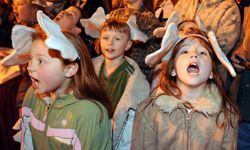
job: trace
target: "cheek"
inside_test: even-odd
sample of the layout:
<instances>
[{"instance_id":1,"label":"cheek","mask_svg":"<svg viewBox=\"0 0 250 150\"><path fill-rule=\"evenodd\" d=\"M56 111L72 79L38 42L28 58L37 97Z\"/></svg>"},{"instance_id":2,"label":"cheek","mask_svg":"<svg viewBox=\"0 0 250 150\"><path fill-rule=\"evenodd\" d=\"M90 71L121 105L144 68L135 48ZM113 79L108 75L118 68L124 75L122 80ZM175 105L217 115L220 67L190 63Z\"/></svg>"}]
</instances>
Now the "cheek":
<instances>
[{"instance_id":1,"label":"cheek","mask_svg":"<svg viewBox=\"0 0 250 150\"><path fill-rule=\"evenodd\" d=\"M64 74L62 70L58 69L51 69L47 67L47 68L40 69L38 72L39 77L43 82L48 83L58 82L59 81L63 78L64 78Z\"/></svg>"}]
</instances>

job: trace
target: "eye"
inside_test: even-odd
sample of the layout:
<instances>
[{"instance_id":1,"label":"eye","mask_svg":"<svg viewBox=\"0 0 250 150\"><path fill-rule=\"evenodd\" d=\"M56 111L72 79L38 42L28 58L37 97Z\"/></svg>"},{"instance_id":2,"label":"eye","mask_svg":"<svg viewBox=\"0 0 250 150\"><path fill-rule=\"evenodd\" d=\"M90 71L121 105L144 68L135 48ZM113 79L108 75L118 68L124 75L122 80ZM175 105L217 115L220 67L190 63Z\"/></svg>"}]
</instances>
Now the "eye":
<instances>
[{"instance_id":1,"label":"eye","mask_svg":"<svg viewBox=\"0 0 250 150\"><path fill-rule=\"evenodd\" d=\"M189 52L187 50L183 50L183 52L182 50L180 54L187 54Z\"/></svg>"},{"instance_id":2,"label":"eye","mask_svg":"<svg viewBox=\"0 0 250 150\"><path fill-rule=\"evenodd\" d=\"M207 53L203 51L201 51L200 54L203 55L207 55Z\"/></svg>"},{"instance_id":3,"label":"eye","mask_svg":"<svg viewBox=\"0 0 250 150\"><path fill-rule=\"evenodd\" d=\"M103 36L102 39L107 40L108 38L109 37Z\"/></svg>"},{"instance_id":4,"label":"eye","mask_svg":"<svg viewBox=\"0 0 250 150\"><path fill-rule=\"evenodd\" d=\"M121 39L122 38L116 37L115 40L120 41Z\"/></svg>"}]
</instances>

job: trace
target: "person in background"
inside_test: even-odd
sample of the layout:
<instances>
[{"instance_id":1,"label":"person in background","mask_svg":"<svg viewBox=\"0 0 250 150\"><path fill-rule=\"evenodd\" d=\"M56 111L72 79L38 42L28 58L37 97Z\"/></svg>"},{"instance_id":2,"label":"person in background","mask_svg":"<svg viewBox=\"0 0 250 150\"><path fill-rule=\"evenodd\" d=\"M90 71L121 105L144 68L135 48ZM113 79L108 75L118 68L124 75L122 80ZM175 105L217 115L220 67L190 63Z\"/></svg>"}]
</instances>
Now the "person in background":
<instances>
[{"instance_id":1,"label":"person in background","mask_svg":"<svg viewBox=\"0 0 250 150\"><path fill-rule=\"evenodd\" d=\"M238 131L238 150L246 150L250 149L250 94L250 78L249 80L250 74L250 4L250 0L245 0L247 1L239 1L240 6L243 10L243 22L242 26L241 35L238 42L236 47L232 54L231 59L232 62L235 68L238 72L237 76L233 81L230 89L229 94L232 99L236 101L239 107L241 115L241 120Z\"/></svg>"},{"instance_id":2,"label":"person in background","mask_svg":"<svg viewBox=\"0 0 250 150\"><path fill-rule=\"evenodd\" d=\"M136 22L140 31L141 31L149 37L149 39L146 43L134 42L133 46L132 51L129 52L125 54L136 61L135 62L139 65L140 68L147 78L147 79L151 84L152 78L152 68L148 67L145 63L144 60L146 56L147 55L159 49L160 45L160 41L157 40L153 35L153 30L158 27L162 26L162 25L152 12L145 8L143 0L123 0L123 6L125 7L121 8L115 9L108 14L109 18L111 19L115 19L128 20L130 16L135 15L136 17Z\"/></svg>"},{"instance_id":3,"label":"person in background","mask_svg":"<svg viewBox=\"0 0 250 150\"><path fill-rule=\"evenodd\" d=\"M127 51L131 48L132 44L131 35L131 30L128 24L124 21L119 20L115 19L109 19L103 23L100 29L100 48L102 53L103 54L95 58L93 58L93 62L97 76L98 76L104 86L111 101L112 107L114 111L114 114L112 118L112 127L113 135L112 139L113 143L113 149L118 150L126 150L130 148L132 132L132 127L136 106L140 102L149 97L150 87L149 89L149 84L143 74L140 70L136 62L129 58L123 55Z\"/></svg>"}]
</instances>

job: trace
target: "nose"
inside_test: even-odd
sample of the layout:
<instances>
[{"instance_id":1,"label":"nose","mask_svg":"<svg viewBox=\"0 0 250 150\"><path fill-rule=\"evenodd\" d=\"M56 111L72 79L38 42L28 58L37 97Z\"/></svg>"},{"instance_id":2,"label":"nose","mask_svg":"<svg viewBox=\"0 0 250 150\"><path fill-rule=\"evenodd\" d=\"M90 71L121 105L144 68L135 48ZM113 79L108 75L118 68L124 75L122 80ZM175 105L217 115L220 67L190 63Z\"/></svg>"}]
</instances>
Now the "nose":
<instances>
[{"instance_id":1,"label":"nose","mask_svg":"<svg viewBox=\"0 0 250 150\"><path fill-rule=\"evenodd\" d=\"M112 45L113 43L113 39L111 37L108 41L108 45Z\"/></svg>"},{"instance_id":2,"label":"nose","mask_svg":"<svg viewBox=\"0 0 250 150\"><path fill-rule=\"evenodd\" d=\"M193 58L197 58L198 56L196 48L193 48L190 53L190 57Z\"/></svg>"},{"instance_id":3,"label":"nose","mask_svg":"<svg viewBox=\"0 0 250 150\"><path fill-rule=\"evenodd\" d=\"M33 64L31 60L30 60L27 67L28 72L34 72L35 70L34 64Z\"/></svg>"}]
</instances>

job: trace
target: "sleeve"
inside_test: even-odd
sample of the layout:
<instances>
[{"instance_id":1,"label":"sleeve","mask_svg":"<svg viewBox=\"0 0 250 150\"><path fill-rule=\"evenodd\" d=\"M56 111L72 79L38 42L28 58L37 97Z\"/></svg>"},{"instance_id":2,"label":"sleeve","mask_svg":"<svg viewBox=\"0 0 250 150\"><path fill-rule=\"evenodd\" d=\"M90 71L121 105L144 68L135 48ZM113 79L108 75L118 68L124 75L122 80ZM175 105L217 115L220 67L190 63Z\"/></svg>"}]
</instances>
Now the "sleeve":
<instances>
[{"instance_id":1,"label":"sleeve","mask_svg":"<svg viewBox=\"0 0 250 150\"><path fill-rule=\"evenodd\" d=\"M102 149L102 150L111 149L111 123L109 119L108 118L107 112L103 110L103 117L101 121L100 123L100 121L101 113L99 109L94 107L88 106L88 109L82 113L82 114L78 119L77 121L76 132L77 137L74 137L72 143L74 147L74 149L93 150ZM81 108L83 109L87 108L85 107L86 108Z\"/></svg>"},{"instance_id":2,"label":"sleeve","mask_svg":"<svg viewBox=\"0 0 250 150\"><path fill-rule=\"evenodd\" d=\"M157 135L155 129L149 123L149 122L153 122L153 120L149 120L150 116L145 117L147 116L143 113L144 109L143 111L140 107L138 107L135 115L133 127L132 139L131 150L137 150L141 149L146 150L150 150L157 149Z\"/></svg>"},{"instance_id":3,"label":"sleeve","mask_svg":"<svg viewBox=\"0 0 250 150\"><path fill-rule=\"evenodd\" d=\"M224 150L236 150L237 148L237 144L238 126L236 127L232 127L229 122L226 127L226 129L225 134L223 138L222 147L221 149Z\"/></svg>"},{"instance_id":4,"label":"sleeve","mask_svg":"<svg viewBox=\"0 0 250 150\"><path fill-rule=\"evenodd\" d=\"M236 4L231 4L233 5L226 10L225 10L224 14L221 19L218 26L220 26L219 27L216 34L218 42L222 49L225 54L228 54L232 49L236 43L238 39L240 32L240 13L238 8Z\"/></svg>"}]
</instances>

